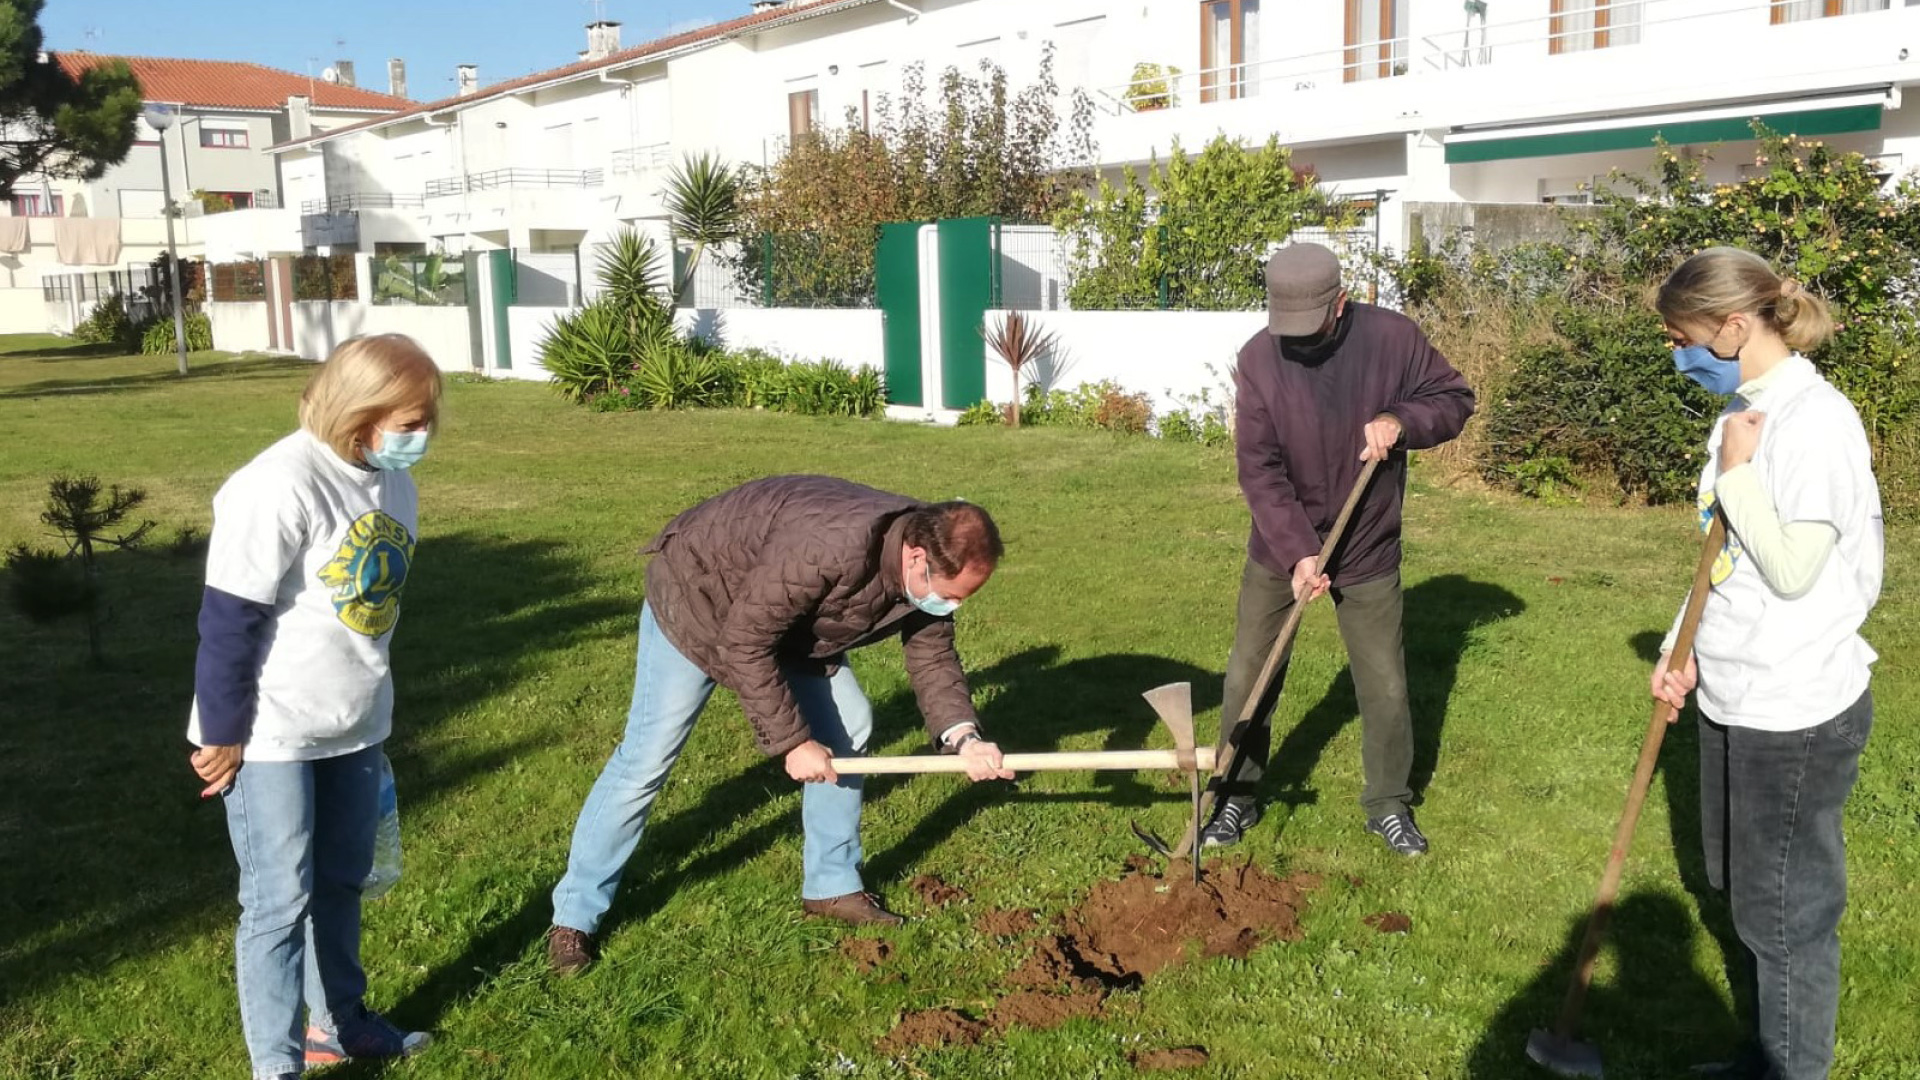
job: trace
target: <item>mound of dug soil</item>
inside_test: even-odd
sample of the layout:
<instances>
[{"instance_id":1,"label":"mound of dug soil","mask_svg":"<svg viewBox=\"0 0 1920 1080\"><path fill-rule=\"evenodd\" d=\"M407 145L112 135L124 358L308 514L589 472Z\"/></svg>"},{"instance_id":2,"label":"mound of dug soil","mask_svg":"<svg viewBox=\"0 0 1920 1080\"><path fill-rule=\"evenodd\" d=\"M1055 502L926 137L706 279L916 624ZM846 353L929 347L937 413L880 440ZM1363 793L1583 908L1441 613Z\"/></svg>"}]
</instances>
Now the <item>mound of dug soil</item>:
<instances>
[{"instance_id":1,"label":"mound of dug soil","mask_svg":"<svg viewBox=\"0 0 1920 1080\"><path fill-rule=\"evenodd\" d=\"M986 936L1004 938L1016 937L1034 928L1038 924L1035 911L1023 909L1000 909L986 913L976 921L976 928Z\"/></svg>"},{"instance_id":2,"label":"mound of dug soil","mask_svg":"<svg viewBox=\"0 0 1920 1080\"><path fill-rule=\"evenodd\" d=\"M1138 1071L1168 1071L1201 1067L1208 1063L1209 1056L1206 1050L1200 1047L1183 1047L1135 1053L1131 1058L1132 1063Z\"/></svg>"},{"instance_id":3,"label":"mound of dug soil","mask_svg":"<svg viewBox=\"0 0 1920 1080\"><path fill-rule=\"evenodd\" d=\"M893 950L893 946L886 941L871 939L847 938L840 943L840 952L854 962L858 971L863 974L870 972L886 960Z\"/></svg>"},{"instance_id":4,"label":"mound of dug soil","mask_svg":"<svg viewBox=\"0 0 1920 1080\"><path fill-rule=\"evenodd\" d=\"M969 893L964 889L950 885L937 875L920 875L909 881L909 887L915 891L925 903L932 907L943 907L955 902L964 901L969 898Z\"/></svg>"},{"instance_id":5,"label":"mound of dug soil","mask_svg":"<svg viewBox=\"0 0 1920 1080\"><path fill-rule=\"evenodd\" d=\"M1031 987L1082 986L1089 982L1110 988L1135 988L1147 977L1184 958L1196 944L1201 955L1244 958L1260 945L1275 940L1297 940L1301 935L1298 919L1307 893L1320 882L1313 874L1278 879L1259 866L1221 869L1217 866L1197 885L1175 868L1168 877L1134 873L1097 885L1084 903L1061 918L1061 933L1041 940L1033 956L1010 978L1015 985Z\"/></svg>"},{"instance_id":6,"label":"mound of dug soil","mask_svg":"<svg viewBox=\"0 0 1920 1080\"><path fill-rule=\"evenodd\" d=\"M950 1008L941 1008L908 1013L893 1030L877 1044L877 1051L890 1056L915 1048L951 1045L971 1045L977 1042L986 1029L986 1025Z\"/></svg>"}]
</instances>

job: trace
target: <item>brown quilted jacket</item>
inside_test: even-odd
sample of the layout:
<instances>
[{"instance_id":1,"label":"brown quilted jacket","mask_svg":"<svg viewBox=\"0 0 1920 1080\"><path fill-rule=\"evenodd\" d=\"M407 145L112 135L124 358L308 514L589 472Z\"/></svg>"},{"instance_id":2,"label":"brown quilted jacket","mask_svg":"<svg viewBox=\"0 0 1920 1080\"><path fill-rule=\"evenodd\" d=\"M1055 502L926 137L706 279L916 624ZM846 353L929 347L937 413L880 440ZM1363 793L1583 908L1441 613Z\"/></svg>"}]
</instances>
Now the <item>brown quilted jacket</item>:
<instances>
[{"instance_id":1,"label":"brown quilted jacket","mask_svg":"<svg viewBox=\"0 0 1920 1080\"><path fill-rule=\"evenodd\" d=\"M811 737L781 669L826 671L852 649L894 636L902 639L907 671L930 735L936 739L954 724L976 721L969 690L955 649L953 619L928 616L906 601L899 565L905 515L921 502L829 476L779 476L749 482L692 507L673 519L643 550L656 556L646 571L646 598L656 620L675 648L719 684L733 691L754 728L758 747L770 756L783 754Z\"/></svg>"}]
</instances>

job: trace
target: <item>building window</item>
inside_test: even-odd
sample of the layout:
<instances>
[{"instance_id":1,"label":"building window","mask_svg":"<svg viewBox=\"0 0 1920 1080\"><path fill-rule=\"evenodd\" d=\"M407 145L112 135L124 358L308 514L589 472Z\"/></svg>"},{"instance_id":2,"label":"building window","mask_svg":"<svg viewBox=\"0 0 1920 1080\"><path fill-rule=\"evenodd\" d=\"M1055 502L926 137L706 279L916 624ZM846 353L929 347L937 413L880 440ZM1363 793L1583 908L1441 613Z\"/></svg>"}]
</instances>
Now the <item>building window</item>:
<instances>
[{"instance_id":1,"label":"building window","mask_svg":"<svg viewBox=\"0 0 1920 1080\"><path fill-rule=\"evenodd\" d=\"M1889 0L1774 0L1771 9L1771 23L1776 24L1796 22L1876 11L1888 10L1890 6Z\"/></svg>"},{"instance_id":2,"label":"building window","mask_svg":"<svg viewBox=\"0 0 1920 1080\"><path fill-rule=\"evenodd\" d=\"M249 147L249 132L244 129L209 128L203 123L200 127L200 145L204 148L236 148L243 149Z\"/></svg>"},{"instance_id":3,"label":"building window","mask_svg":"<svg viewBox=\"0 0 1920 1080\"><path fill-rule=\"evenodd\" d=\"M1345 53L1343 63L1343 79L1347 82L1404 75L1408 69L1406 28L1408 24L1408 0L1347 0L1345 19Z\"/></svg>"},{"instance_id":4,"label":"building window","mask_svg":"<svg viewBox=\"0 0 1920 1080\"><path fill-rule=\"evenodd\" d=\"M1202 16L1201 97L1203 102L1251 96L1257 92L1259 81L1260 9L1258 0L1207 0L1201 6Z\"/></svg>"},{"instance_id":5,"label":"building window","mask_svg":"<svg viewBox=\"0 0 1920 1080\"><path fill-rule=\"evenodd\" d=\"M817 89L804 90L788 94L789 110L789 134L795 140L815 133L819 124L819 94Z\"/></svg>"},{"instance_id":6,"label":"building window","mask_svg":"<svg viewBox=\"0 0 1920 1080\"><path fill-rule=\"evenodd\" d=\"M1549 52L1554 55L1635 44L1639 42L1642 17L1642 0L1551 0Z\"/></svg>"},{"instance_id":7,"label":"building window","mask_svg":"<svg viewBox=\"0 0 1920 1080\"><path fill-rule=\"evenodd\" d=\"M64 215L64 197L59 194L52 194L50 200L43 193L25 193L17 192L11 196L12 214L16 217L59 217Z\"/></svg>"}]
</instances>

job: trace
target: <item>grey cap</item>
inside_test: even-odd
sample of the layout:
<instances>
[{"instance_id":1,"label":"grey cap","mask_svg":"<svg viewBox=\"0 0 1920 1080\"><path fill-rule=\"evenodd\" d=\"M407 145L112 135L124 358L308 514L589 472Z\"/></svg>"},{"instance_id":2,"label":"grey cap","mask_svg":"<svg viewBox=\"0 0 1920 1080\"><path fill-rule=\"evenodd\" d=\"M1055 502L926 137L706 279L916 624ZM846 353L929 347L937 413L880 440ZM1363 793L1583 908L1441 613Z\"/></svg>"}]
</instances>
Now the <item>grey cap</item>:
<instances>
[{"instance_id":1,"label":"grey cap","mask_svg":"<svg viewBox=\"0 0 1920 1080\"><path fill-rule=\"evenodd\" d=\"M1284 337L1307 337L1323 329L1342 290L1340 263L1336 255L1326 247L1311 242L1285 246L1270 257L1265 270L1270 332Z\"/></svg>"}]
</instances>

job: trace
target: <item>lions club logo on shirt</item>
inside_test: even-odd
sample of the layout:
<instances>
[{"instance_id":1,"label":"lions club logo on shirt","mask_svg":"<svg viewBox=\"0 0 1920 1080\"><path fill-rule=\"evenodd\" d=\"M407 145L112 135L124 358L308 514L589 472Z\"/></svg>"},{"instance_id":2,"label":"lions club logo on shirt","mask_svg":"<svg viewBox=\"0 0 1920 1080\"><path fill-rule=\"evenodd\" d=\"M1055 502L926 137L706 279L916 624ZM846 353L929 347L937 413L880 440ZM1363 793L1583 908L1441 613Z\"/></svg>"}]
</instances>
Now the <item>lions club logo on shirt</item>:
<instances>
[{"instance_id":1,"label":"lions club logo on shirt","mask_svg":"<svg viewBox=\"0 0 1920 1080\"><path fill-rule=\"evenodd\" d=\"M332 602L342 623L352 630L369 637L379 637L393 628L397 621L400 600L415 547L415 540L398 521L381 511L371 511L352 523L336 554L319 572L320 581L333 590Z\"/></svg>"},{"instance_id":2,"label":"lions club logo on shirt","mask_svg":"<svg viewBox=\"0 0 1920 1080\"><path fill-rule=\"evenodd\" d=\"M1711 573L1711 584L1717 586L1726 581L1745 552L1739 540L1729 529L1722 549L1715 559ZM1699 526L1703 533L1710 531L1718 495L1710 491L1698 497L1697 503Z\"/></svg>"}]
</instances>

